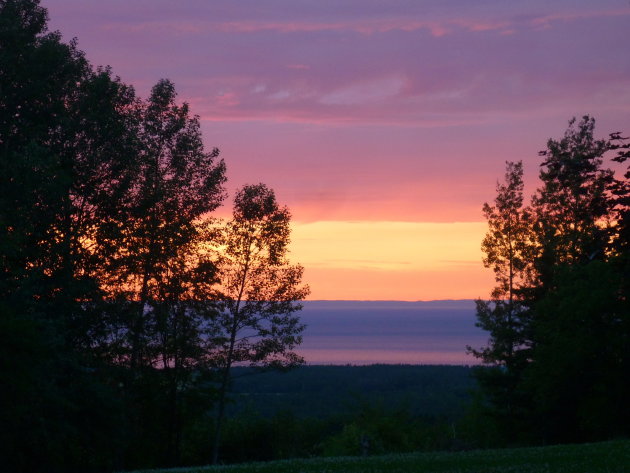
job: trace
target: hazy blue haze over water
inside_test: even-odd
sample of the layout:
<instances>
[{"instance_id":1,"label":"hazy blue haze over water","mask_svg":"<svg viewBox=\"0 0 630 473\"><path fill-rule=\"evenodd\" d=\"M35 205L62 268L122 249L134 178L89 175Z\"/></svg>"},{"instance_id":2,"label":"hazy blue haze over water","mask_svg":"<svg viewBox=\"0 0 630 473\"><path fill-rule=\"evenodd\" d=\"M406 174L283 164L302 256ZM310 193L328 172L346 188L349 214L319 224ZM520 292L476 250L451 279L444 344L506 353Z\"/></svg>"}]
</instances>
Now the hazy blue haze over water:
<instances>
[{"instance_id":1,"label":"hazy blue haze over water","mask_svg":"<svg viewBox=\"0 0 630 473\"><path fill-rule=\"evenodd\" d=\"M307 327L303 335L303 343L298 351L305 357L308 364L362 364L385 363L422 364L476 364L476 358L466 354L466 345L478 348L486 344L488 334L475 326L475 305L473 300L447 300L441 301L406 302L398 301L306 301L300 317Z\"/></svg>"}]
</instances>

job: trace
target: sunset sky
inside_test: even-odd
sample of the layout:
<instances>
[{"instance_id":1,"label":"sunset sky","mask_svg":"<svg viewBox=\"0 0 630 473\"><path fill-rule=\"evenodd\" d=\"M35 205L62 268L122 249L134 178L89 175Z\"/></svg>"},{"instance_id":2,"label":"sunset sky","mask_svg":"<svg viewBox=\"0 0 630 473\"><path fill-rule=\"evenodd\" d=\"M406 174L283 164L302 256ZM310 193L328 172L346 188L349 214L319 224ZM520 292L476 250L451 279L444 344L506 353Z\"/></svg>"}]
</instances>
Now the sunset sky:
<instances>
[{"instance_id":1,"label":"sunset sky","mask_svg":"<svg viewBox=\"0 0 630 473\"><path fill-rule=\"evenodd\" d=\"M107 65L144 98L161 77L174 81L180 100L190 102L193 113L200 115L206 147L218 146L227 165L230 192L246 183L266 182L292 211L294 226L291 260L304 264L313 299L420 300L486 297L493 283L491 271L482 268L480 246L486 227L480 210L483 202L492 200L506 160L524 160L528 193L534 190L539 161L538 152L550 137L560 138L570 117L590 114L598 120L596 132L601 138L614 131L630 132L630 4L629 0L575 1L434 0L430 1L319 0L305 1L42 0L50 15L49 28L61 30L65 41L77 36L79 46L94 65Z\"/></svg>"}]
</instances>

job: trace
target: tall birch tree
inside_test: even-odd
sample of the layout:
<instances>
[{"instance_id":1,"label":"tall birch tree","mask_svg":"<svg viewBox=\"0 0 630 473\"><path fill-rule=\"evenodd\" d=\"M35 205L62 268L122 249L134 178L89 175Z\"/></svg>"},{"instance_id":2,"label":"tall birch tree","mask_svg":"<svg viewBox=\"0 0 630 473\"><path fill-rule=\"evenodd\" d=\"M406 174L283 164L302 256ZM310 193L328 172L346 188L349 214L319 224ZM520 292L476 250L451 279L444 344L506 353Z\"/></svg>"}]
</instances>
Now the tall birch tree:
<instances>
[{"instance_id":1,"label":"tall birch tree","mask_svg":"<svg viewBox=\"0 0 630 473\"><path fill-rule=\"evenodd\" d=\"M218 305L219 313L215 320L211 349L211 356L219 373L219 395L213 445L213 464L218 461L222 425L225 414L225 405L231 377L231 368L236 364L269 368L286 369L302 364L305 360L293 351L301 342L301 333L304 328L296 314L303 307L299 302L309 294L308 286L302 285L303 266L289 264L287 255L290 238L290 214L287 208L279 206L273 191L264 184L243 186L235 196L232 219L225 224L220 241L221 245L221 255L218 264L218 273L221 283L215 297Z\"/></svg>"}]
</instances>

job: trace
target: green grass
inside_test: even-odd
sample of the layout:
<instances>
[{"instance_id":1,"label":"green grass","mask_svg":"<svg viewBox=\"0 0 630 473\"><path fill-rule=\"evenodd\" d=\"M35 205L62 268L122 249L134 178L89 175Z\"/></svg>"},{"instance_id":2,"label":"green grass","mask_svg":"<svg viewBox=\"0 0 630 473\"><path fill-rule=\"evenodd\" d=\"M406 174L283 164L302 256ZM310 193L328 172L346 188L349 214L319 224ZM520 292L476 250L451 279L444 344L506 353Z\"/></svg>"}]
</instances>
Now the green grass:
<instances>
[{"instance_id":1,"label":"green grass","mask_svg":"<svg viewBox=\"0 0 630 473\"><path fill-rule=\"evenodd\" d=\"M352 457L318 458L232 465L182 468L166 470L151 470L152 473L323 473L379 473L383 472L406 473L410 472L429 473L545 473L553 472L561 473L630 473L630 439L598 443L528 448L485 450L452 453L446 452L402 454L367 457Z\"/></svg>"}]
</instances>

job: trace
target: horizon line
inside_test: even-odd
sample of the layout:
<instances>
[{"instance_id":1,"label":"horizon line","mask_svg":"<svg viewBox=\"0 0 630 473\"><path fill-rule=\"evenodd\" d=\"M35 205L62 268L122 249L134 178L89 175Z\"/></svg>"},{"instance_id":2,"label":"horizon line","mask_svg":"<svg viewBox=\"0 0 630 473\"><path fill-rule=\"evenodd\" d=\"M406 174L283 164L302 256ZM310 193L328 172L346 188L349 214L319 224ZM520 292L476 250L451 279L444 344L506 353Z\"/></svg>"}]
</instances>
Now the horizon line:
<instances>
[{"instance_id":1,"label":"horizon line","mask_svg":"<svg viewBox=\"0 0 630 473\"><path fill-rule=\"evenodd\" d=\"M413 300L391 299L306 299L299 302L403 302L407 303L428 302L465 302L478 300L480 298L463 298L461 299L443 299Z\"/></svg>"}]
</instances>

